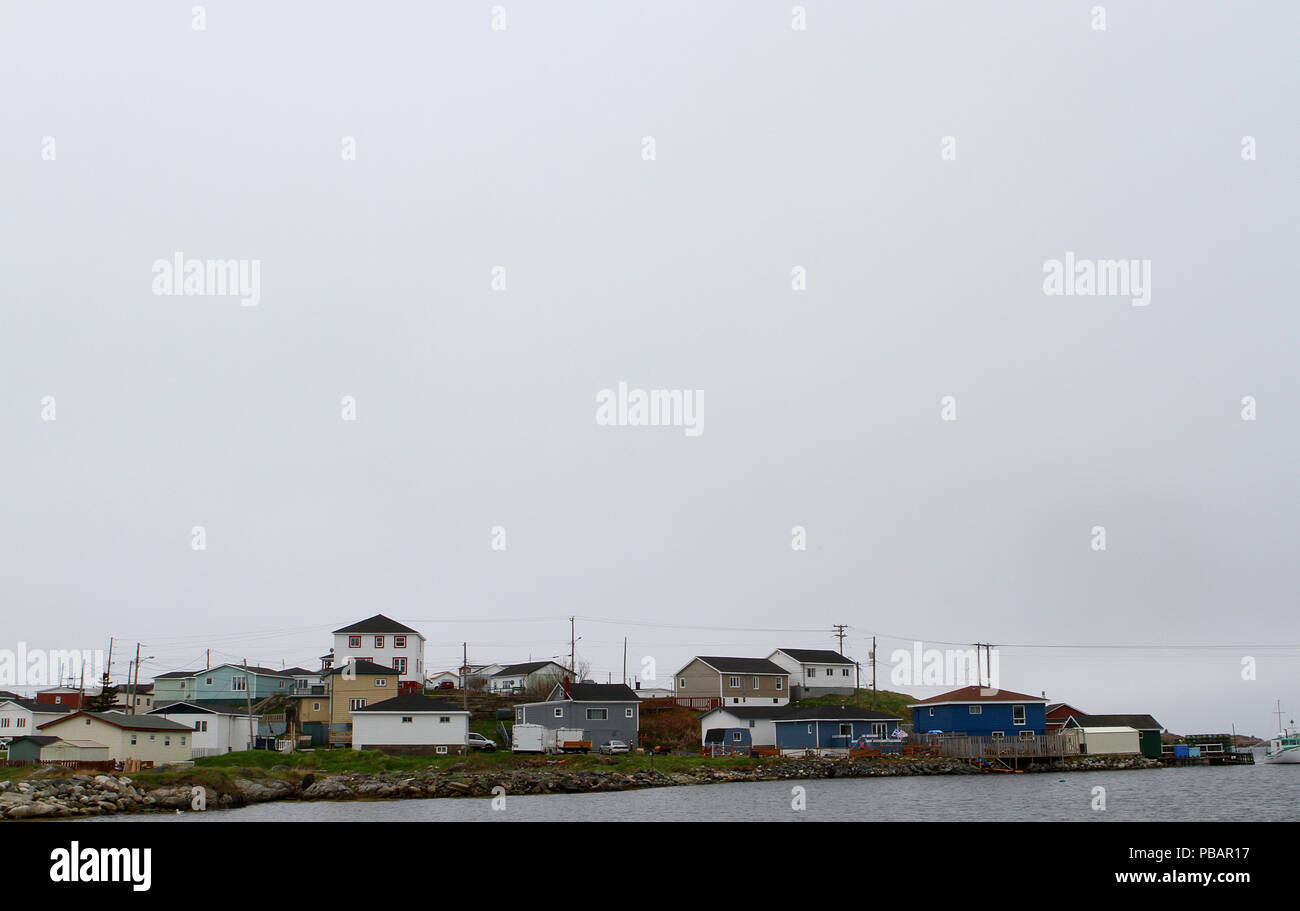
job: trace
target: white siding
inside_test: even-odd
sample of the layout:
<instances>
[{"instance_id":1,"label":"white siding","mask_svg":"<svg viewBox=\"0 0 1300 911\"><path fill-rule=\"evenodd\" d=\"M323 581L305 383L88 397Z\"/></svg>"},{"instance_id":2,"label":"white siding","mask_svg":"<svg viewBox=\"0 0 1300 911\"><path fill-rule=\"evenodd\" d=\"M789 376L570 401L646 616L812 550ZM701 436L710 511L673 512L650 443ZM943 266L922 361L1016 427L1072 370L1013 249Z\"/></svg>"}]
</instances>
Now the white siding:
<instances>
[{"instance_id":1,"label":"white siding","mask_svg":"<svg viewBox=\"0 0 1300 911\"><path fill-rule=\"evenodd\" d=\"M464 746L468 732L469 715L462 712L358 712L353 714L352 742L355 747L385 745L419 746L428 745ZM411 718L410 723L403 723L402 718ZM449 719L442 723L441 718Z\"/></svg>"}]
</instances>

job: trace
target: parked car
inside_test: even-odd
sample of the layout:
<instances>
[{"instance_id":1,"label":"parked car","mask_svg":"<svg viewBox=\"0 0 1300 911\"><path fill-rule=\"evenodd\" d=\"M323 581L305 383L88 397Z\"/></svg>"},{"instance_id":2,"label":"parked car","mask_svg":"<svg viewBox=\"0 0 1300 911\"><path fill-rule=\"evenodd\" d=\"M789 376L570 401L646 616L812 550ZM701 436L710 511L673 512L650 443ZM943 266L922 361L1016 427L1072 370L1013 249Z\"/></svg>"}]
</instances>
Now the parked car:
<instances>
[{"instance_id":1,"label":"parked car","mask_svg":"<svg viewBox=\"0 0 1300 911\"><path fill-rule=\"evenodd\" d=\"M438 683L434 688L436 690L451 690L455 689L455 685L453 681L446 680Z\"/></svg>"},{"instance_id":2,"label":"parked car","mask_svg":"<svg viewBox=\"0 0 1300 911\"><path fill-rule=\"evenodd\" d=\"M630 752L630 745L624 741L612 740L599 745L598 751L603 754L610 755Z\"/></svg>"},{"instance_id":3,"label":"parked car","mask_svg":"<svg viewBox=\"0 0 1300 911\"><path fill-rule=\"evenodd\" d=\"M491 752L497 750L497 743L481 734L472 732L468 735L469 741L469 745L471 749L480 750Z\"/></svg>"}]
</instances>

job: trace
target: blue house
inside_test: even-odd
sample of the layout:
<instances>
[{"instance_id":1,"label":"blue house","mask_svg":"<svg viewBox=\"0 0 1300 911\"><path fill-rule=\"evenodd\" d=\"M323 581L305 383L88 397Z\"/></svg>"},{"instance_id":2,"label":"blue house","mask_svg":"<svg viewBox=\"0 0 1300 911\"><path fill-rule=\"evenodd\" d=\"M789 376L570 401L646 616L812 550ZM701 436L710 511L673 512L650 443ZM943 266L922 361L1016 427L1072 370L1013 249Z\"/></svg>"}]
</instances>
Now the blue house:
<instances>
[{"instance_id":1,"label":"blue house","mask_svg":"<svg viewBox=\"0 0 1300 911\"><path fill-rule=\"evenodd\" d=\"M1043 735L1046 731L1046 699L1009 691L997 690L976 685L962 688L909 705L913 713L913 728L916 734L938 733L985 737L1024 738Z\"/></svg>"},{"instance_id":2,"label":"blue house","mask_svg":"<svg viewBox=\"0 0 1300 911\"><path fill-rule=\"evenodd\" d=\"M883 713L842 706L809 706L791 708L773 719L775 730L775 745L781 749L847 749L854 745L875 746L882 741L889 741L891 734L901 723L901 718Z\"/></svg>"}]
</instances>

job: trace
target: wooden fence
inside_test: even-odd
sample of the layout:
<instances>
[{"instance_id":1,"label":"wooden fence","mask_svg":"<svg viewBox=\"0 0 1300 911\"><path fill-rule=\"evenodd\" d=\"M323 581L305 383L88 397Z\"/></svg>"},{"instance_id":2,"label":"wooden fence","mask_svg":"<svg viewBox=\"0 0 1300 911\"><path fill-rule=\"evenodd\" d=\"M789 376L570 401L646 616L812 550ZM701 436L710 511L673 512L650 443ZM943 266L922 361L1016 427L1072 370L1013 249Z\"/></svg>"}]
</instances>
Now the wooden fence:
<instances>
[{"instance_id":1,"label":"wooden fence","mask_svg":"<svg viewBox=\"0 0 1300 911\"><path fill-rule=\"evenodd\" d=\"M920 735L914 739L917 745L936 750L938 755L948 758L972 760L1044 759L1059 758L1077 754L1077 746L1072 746L1066 737L1059 733L1036 735L1032 738L1004 738L969 736Z\"/></svg>"}]
</instances>

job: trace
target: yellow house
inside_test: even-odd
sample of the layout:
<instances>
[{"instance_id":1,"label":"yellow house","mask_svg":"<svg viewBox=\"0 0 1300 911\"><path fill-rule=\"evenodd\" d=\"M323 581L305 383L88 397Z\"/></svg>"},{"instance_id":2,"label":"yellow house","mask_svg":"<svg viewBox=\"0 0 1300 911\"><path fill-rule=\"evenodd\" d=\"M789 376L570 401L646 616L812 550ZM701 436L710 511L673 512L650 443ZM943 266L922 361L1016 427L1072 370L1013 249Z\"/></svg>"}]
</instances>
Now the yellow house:
<instances>
[{"instance_id":1,"label":"yellow house","mask_svg":"<svg viewBox=\"0 0 1300 911\"><path fill-rule=\"evenodd\" d=\"M343 665L325 672L323 676L324 693L301 695L298 699L298 726L305 733L316 729L319 739L313 741L339 746L350 746L353 720L352 710L396 697L399 693L400 674L397 670L362 659L354 659Z\"/></svg>"},{"instance_id":2,"label":"yellow house","mask_svg":"<svg viewBox=\"0 0 1300 911\"><path fill-rule=\"evenodd\" d=\"M118 762L131 759L158 764L165 762L187 761L191 759L193 732L192 728L159 716L143 715L128 715L118 712L97 712L80 711L41 725L38 729L45 735L53 735L68 741L93 741L107 747L107 758Z\"/></svg>"}]
</instances>

